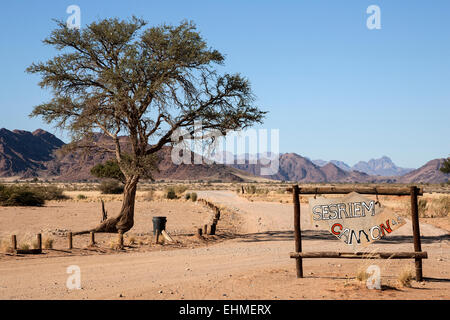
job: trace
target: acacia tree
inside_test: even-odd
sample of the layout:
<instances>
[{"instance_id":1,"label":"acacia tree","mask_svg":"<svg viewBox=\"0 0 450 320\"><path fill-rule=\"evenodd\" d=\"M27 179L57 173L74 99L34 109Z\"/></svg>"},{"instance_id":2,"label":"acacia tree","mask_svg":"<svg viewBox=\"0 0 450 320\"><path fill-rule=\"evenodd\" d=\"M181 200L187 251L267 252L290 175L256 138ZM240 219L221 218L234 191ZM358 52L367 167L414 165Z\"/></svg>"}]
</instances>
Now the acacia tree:
<instances>
[{"instance_id":1,"label":"acacia tree","mask_svg":"<svg viewBox=\"0 0 450 320\"><path fill-rule=\"evenodd\" d=\"M129 231L134 223L134 211L136 190L140 177L148 174L147 169L154 161L155 154L164 146L171 143L171 135L181 128L191 133L195 130L194 122L201 121L203 130L218 130L224 134L230 130L243 129L257 123L261 123L265 113L253 105L254 99L249 82L238 74L219 74L215 66L224 64L224 57L219 51L209 48L193 23L185 21L176 26L164 25L146 28L146 21L133 17L127 20L107 19L92 23L80 30L70 29L61 21L56 21L57 26L44 42L58 50L60 54L46 62L33 63L26 72L41 74L40 86L52 90L53 98L49 102L35 107L31 116L41 116L44 120L68 131L76 143L96 132L101 132L113 139L112 147L96 146L114 154L125 180L123 203L119 215L108 219L90 231L116 233ZM126 154L121 151L120 135L126 135L130 145Z\"/></svg>"},{"instance_id":2,"label":"acacia tree","mask_svg":"<svg viewBox=\"0 0 450 320\"><path fill-rule=\"evenodd\" d=\"M446 159L445 159L440 169L441 172L448 174L450 173L450 157Z\"/></svg>"},{"instance_id":3,"label":"acacia tree","mask_svg":"<svg viewBox=\"0 0 450 320\"><path fill-rule=\"evenodd\" d=\"M124 184L126 183L125 175L124 175L119 166L116 160L109 160L104 163L100 163L96 165L92 168L90 172L93 176L104 179L112 179L117 180Z\"/></svg>"}]
</instances>

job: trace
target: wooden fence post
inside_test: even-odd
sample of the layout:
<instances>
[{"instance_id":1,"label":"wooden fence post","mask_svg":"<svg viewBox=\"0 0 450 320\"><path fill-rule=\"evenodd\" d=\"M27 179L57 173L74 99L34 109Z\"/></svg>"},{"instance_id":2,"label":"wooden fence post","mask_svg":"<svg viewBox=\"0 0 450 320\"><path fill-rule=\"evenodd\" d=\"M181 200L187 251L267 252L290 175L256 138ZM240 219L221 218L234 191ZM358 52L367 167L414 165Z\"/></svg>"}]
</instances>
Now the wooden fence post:
<instances>
[{"instance_id":1,"label":"wooden fence post","mask_svg":"<svg viewBox=\"0 0 450 320\"><path fill-rule=\"evenodd\" d=\"M37 249L42 250L42 236L41 234L37 234Z\"/></svg>"},{"instance_id":2,"label":"wooden fence post","mask_svg":"<svg viewBox=\"0 0 450 320\"><path fill-rule=\"evenodd\" d=\"M90 232L91 240L90 246L91 244L92 246L95 245L95 233L94 232Z\"/></svg>"},{"instance_id":3,"label":"wooden fence post","mask_svg":"<svg viewBox=\"0 0 450 320\"><path fill-rule=\"evenodd\" d=\"M68 234L68 248L69 250L73 249L73 234L74 233L70 232Z\"/></svg>"},{"instance_id":4,"label":"wooden fence post","mask_svg":"<svg viewBox=\"0 0 450 320\"><path fill-rule=\"evenodd\" d=\"M118 245L120 249L123 249L124 247L124 243L123 232L121 231L119 231L118 236Z\"/></svg>"},{"instance_id":5,"label":"wooden fence post","mask_svg":"<svg viewBox=\"0 0 450 320\"><path fill-rule=\"evenodd\" d=\"M214 223L210 225L210 233L208 234L212 235L215 235L216 229L216 224Z\"/></svg>"},{"instance_id":6,"label":"wooden fence post","mask_svg":"<svg viewBox=\"0 0 450 320\"><path fill-rule=\"evenodd\" d=\"M206 224L204 225L203 234L206 235L208 234L208 225Z\"/></svg>"},{"instance_id":7,"label":"wooden fence post","mask_svg":"<svg viewBox=\"0 0 450 320\"><path fill-rule=\"evenodd\" d=\"M418 188L415 186L410 187L411 199L411 214L413 231L414 243L414 248L415 252L421 252L420 228L419 225L418 202L417 196L418 192ZM415 258L416 281L422 281L423 279L422 262L422 258Z\"/></svg>"},{"instance_id":8,"label":"wooden fence post","mask_svg":"<svg viewBox=\"0 0 450 320\"><path fill-rule=\"evenodd\" d=\"M294 223L295 245L295 252L302 252L301 235L300 212L300 201L299 197L300 189L298 185L294 185L292 190L293 194L294 212ZM296 259L296 264L297 278L303 278L302 258L300 257Z\"/></svg>"},{"instance_id":9,"label":"wooden fence post","mask_svg":"<svg viewBox=\"0 0 450 320\"><path fill-rule=\"evenodd\" d=\"M202 228L198 228L197 231L197 236L200 237L202 236L203 230Z\"/></svg>"},{"instance_id":10,"label":"wooden fence post","mask_svg":"<svg viewBox=\"0 0 450 320\"><path fill-rule=\"evenodd\" d=\"M12 246L14 250L17 250L17 239L16 235L12 235L11 238Z\"/></svg>"}]
</instances>

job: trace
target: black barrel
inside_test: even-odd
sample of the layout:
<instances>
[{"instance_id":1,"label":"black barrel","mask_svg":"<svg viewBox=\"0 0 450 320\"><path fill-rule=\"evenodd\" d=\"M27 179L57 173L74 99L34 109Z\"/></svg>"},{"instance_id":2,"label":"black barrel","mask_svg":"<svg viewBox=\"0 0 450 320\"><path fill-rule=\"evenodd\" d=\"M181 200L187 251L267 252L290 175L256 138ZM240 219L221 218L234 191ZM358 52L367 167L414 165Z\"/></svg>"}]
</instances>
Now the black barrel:
<instances>
[{"instance_id":1,"label":"black barrel","mask_svg":"<svg viewBox=\"0 0 450 320\"><path fill-rule=\"evenodd\" d=\"M167 219L168 218L160 216L158 217L153 217L152 221L153 223L153 232L154 236L156 234L156 230L162 231L165 230Z\"/></svg>"}]
</instances>

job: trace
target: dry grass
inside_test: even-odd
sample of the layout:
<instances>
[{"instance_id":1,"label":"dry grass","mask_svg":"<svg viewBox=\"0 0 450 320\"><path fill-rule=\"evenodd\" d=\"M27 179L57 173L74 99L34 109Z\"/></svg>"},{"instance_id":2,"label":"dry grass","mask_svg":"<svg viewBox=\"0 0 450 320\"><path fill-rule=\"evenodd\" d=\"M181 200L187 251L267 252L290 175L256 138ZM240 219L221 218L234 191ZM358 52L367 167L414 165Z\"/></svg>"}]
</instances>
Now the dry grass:
<instances>
[{"instance_id":1,"label":"dry grass","mask_svg":"<svg viewBox=\"0 0 450 320\"><path fill-rule=\"evenodd\" d=\"M5 240L1 240L0 243L0 251L6 253L12 253L14 251L12 246L10 242Z\"/></svg>"},{"instance_id":2,"label":"dry grass","mask_svg":"<svg viewBox=\"0 0 450 320\"><path fill-rule=\"evenodd\" d=\"M39 245L37 241L38 240L34 240L33 242L32 240L32 245L31 245L33 249L39 249Z\"/></svg>"},{"instance_id":3,"label":"dry grass","mask_svg":"<svg viewBox=\"0 0 450 320\"><path fill-rule=\"evenodd\" d=\"M424 218L443 218L449 216L450 208L450 194L425 194L424 196L420 197L418 203L419 217ZM402 212L405 216L409 216L411 206L409 201L404 203Z\"/></svg>"},{"instance_id":4,"label":"dry grass","mask_svg":"<svg viewBox=\"0 0 450 320\"><path fill-rule=\"evenodd\" d=\"M111 238L113 239L110 239L109 245L110 249L115 250L121 249L120 248L119 244L117 240L118 239Z\"/></svg>"},{"instance_id":5,"label":"dry grass","mask_svg":"<svg viewBox=\"0 0 450 320\"><path fill-rule=\"evenodd\" d=\"M18 249L21 250L28 250L30 249L30 245L27 243L21 243L18 245ZM34 244L33 242L33 246L34 248Z\"/></svg>"},{"instance_id":6,"label":"dry grass","mask_svg":"<svg viewBox=\"0 0 450 320\"><path fill-rule=\"evenodd\" d=\"M365 282L369 277L370 275L365 271L368 269L364 266L363 268L362 266L358 268L356 275L356 279L361 282Z\"/></svg>"},{"instance_id":7,"label":"dry grass","mask_svg":"<svg viewBox=\"0 0 450 320\"><path fill-rule=\"evenodd\" d=\"M46 249L53 249L54 240L52 238L48 237L47 237L45 239L44 237L43 244L43 248Z\"/></svg>"},{"instance_id":8,"label":"dry grass","mask_svg":"<svg viewBox=\"0 0 450 320\"><path fill-rule=\"evenodd\" d=\"M397 279L399 284L404 287L411 287L411 283L413 279L414 281L415 275L414 271L411 266L405 266L401 271L399 274Z\"/></svg>"},{"instance_id":9,"label":"dry grass","mask_svg":"<svg viewBox=\"0 0 450 320\"><path fill-rule=\"evenodd\" d=\"M130 236L127 240L128 240L128 245L135 245L136 243L136 238L134 236Z\"/></svg>"}]
</instances>

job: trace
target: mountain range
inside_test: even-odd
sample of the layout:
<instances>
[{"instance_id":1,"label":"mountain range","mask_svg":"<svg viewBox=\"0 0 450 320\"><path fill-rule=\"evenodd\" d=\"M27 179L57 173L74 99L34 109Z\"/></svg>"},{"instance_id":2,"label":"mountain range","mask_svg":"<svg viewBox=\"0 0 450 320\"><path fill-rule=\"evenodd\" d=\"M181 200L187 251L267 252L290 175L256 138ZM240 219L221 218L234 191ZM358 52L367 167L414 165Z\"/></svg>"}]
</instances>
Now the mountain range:
<instances>
[{"instance_id":1,"label":"mountain range","mask_svg":"<svg viewBox=\"0 0 450 320\"><path fill-rule=\"evenodd\" d=\"M88 154L79 150L66 152L58 152L66 144L52 134L41 129L31 132L20 130L14 130L0 129L0 177L17 177L26 178L37 177L62 181L88 181L96 179L90 174L90 169L96 164L113 158L113 154L103 151ZM398 183L439 183L449 181L450 175L438 171L444 159L434 159L416 170L398 167L386 156L366 162L362 161L351 167L341 161L335 161L312 160L294 153L286 153L279 156L279 171L271 176L262 176L268 179L304 182L319 182ZM261 168L265 166L260 154L258 161L248 161L252 157L246 154L239 163L227 164L187 164L175 165L171 160L171 147L165 147L157 154L158 158L156 165L158 169L153 175L154 180L218 180L232 182L241 182L261 179ZM113 142L110 138L97 133L93 138L97 145L111 146ZM128 148L127 137L121 137L120 142L124 151Z\"/></svg>"},{"instance_id":2,"label":"mountain range","mask_svg":"<svg viewBox=\"0 0 450 320\"><path fill-rule=\"evenodd\" d=\"M333 164L345 171L358 171L366 173L369 175L390 176L401 176L410 172L415 169L409 168L403 168L396 166L390 158L386 156L382 156L381 158L377 159L372 159L367 162L363 161L360 161L351 167L347 164L345 162L336 160L326 161L318 159L319 160L312 160L313 163L322 167L323 166L329 163Z\"/></svg>"}]
</instances>

